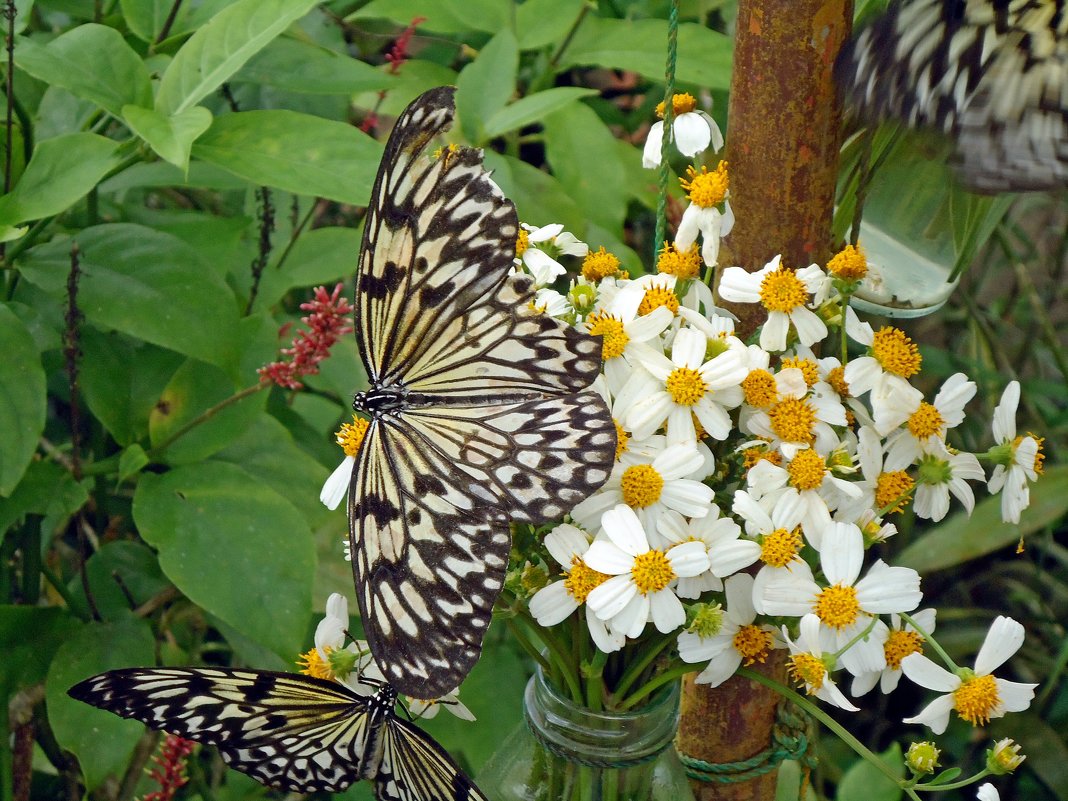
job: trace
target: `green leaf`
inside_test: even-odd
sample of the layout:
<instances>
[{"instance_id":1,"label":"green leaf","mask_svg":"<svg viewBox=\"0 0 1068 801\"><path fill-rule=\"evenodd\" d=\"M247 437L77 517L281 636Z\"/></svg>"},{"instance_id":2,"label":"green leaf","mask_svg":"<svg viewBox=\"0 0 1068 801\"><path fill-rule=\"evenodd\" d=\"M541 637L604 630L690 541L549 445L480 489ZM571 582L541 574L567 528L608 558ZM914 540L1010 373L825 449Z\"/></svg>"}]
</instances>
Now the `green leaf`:
<instances>
[{"instance_id":1,"label":"green leaf","mask_svg":"<svg viewBox=\"0 0 1068 801\"><path fill-rule=\"evenodd\" d=\"M878 767L863 759L858 759L846 772L838 786L836 796L837 801L898 801L903 793L901 787L887 777ZM896 742L877 757L898 778L904 778L905 768L900 746Z\"/></svg>"},{"instance_id":2,"label":"green leaf","mask_svg":"<svg viewBox=\"0 0 1068 801\"><path fill-rule=\"evenodd\" d=\"M162 158L183 170L188 168L191 148L194 141L210 127L213 117L209 110L201 106L192 107L170 116L165 116L151 109L127 104L122 110L123 118L135 134L141 138Z\"/></svg>"},{"instance_id":3,"label":"green leaf","mask_svg":"<svg viewBox=\"0 0 1068 801\"><path fill-rule=\"evenodd\" d=\"M512 30L506 29L501 31L483 47L476 59L462 70L457 81L456 101L457 113L465 136L470 142L481 143L486 138L483 130L484 122L502 109L515 93L519 59L518 43Z\"/></svg>"},{"instance_id":4,"label":"green leaf","mask_svg":"<svg viewBox=\"0 0 1068 801\"><path fill-rule=\"evenodd\" d=\"M125 540L106 543L87 560L85 580L89 585L96 609L105 620L123 620L135 609L172 586L160 569L155 553L143 543ZM75 575L68 584L68 590L73 600L71 610L88 619L90 613L81 576Z\"/></svg>"},{"instance_id":5,"label":"green leaf","mask_svg":"<svg viewBox=\"0 0 1068 801\"><path fill-rule=\"evenodd\" d=\"M40 356L30 333L20 319L5 305L0 305L0 362L0 428L4 433L4 445L0 450L0 496L9 496L23 476L36 450L38 441L44 429L46 405L45 375Z\"/></svg>"},{"instance_id":6,"label":"green leaf","mask_svg":"<svg viewBox=\"0 0 1068 801\"><path fill-rule=\"evenodd\" d=\"M119 143L98 135L87 133L73 133L46 140L38 144L25 171L12 191L0 198L0 226L9 226L58 214L64 211L83 197L112 169L120 162L117 156Z\"/></svg>"},{"instance_id":7,"label":"green leaf","mask_svg":"<svg viewBox=\"0 0 1068 801\"><path fill-rule=\"evenodd\" d=\"M210 128L193 146L193 156L223 168L253 183L277 187L297 194L317 196L355 205L366 205L383 146L350 125L295 112L277 110L241 112L217 117Z\"/></svg>"},{"instance_id":8,"label":"green leaf","mask_svg":"<svg viewBox=\"0 0 1068 801\"><path fill-rule=\"evenodd\" d=\"M238 320L235 300L231 289L204 264L198 253L178 238L137 225L122 223L91 227L77 234L82 274L79 290L79 305L88 320L103 328L111 328L216 365L229 366L233 360ZM47 292L62 297L69 269L71 241L60 239L27 251L19 262L23 277Z\"/></svg>"},{"instance_id":9,"label":"green leaf","mask_svg":"<svg viewBox=\"0 0 1068 801\"><path fill-rule=\"evenodd\" d=\"M524 97L496 112L485 122L484 131L486 138L492 138L533 123L541 122L545 116L572 104L584 97L598 95L596 90L577 87L558 87L549 89Z\"/></svg>"},{"instance_id":10,"label":"green leaf","mask_svg":"<svg viewBox=\"0 0 1068 801\"><path fill-rule=\"evenodd\" d=\"M44 681L50 663L57 649L79 629L81 623L66 611L56 608L37 608L28 606L0 605L0 652L5 656L0 662L0 701L6 705L11 695L21 689Z\"/></svg>"},{"instance_id":11,"label":"green leaf","mask_svg":"<svg viewBox=\"0 0 1068 801\"><path fill-rule=\"evenodd\" d=\"M217 367L190 359L176 371L156 404L152 408L149 420L149 431L153 447L158 448L184 427L209 410L235 394L234 384L227 374ZM159 456L169 464L183 464L203 460L242 434L261 413L267 392L255 392L250 396L230 404L195 426L168 446Z\"/></svg>"},{"instance_id":12,"label":"green leaf","mask_svg":"<svg viewBox=\"0 0 1068 801\"><path fill-rule=\"evenodd\" d=\"M250 83L275 87L289 91L311 94L335 94L350 95L360 92L374 92L391 87L391 77L385 72L347 55L341 54L308 42L281 36L257 55L232 79L232 83Z\"/></svg>"},{"instance_id":13,"label":"green leaf","mask_svg":"<svg viewBox=\"0 0 1068 801\"><path fill-rule=\"evenodd\" d=\"M284 658L292 660L302 647L309 622L312 580L315 568L314 544L306 522L289 501L234 465L206 462L195 466L181 467L163 475L143 475L133 501L133 517L144 540L158 549L161 568L180 590L194 602Z\"/></svg>"},{"instance_id":14,"label":"green leaf","mask_svg":"<svg viewBox=\"0 0 1068 801\"><path fill-rule=\"evenodd\" d=\"M623 166L617 159L616 140L594 110L582 103L576 103L555 112L544 119L544 135L547 158L557 179L562 184L567 195L588 212L589 218L621 238L627 199L624 189Z\"/></svg>"},{"instance_id":15,"label":"green leaf","mask_svg":"<svg viewBox=\"0 0 1068 801\"><path fill-rule=\"evenodd\" d=\"M165 23L174 6L173 0L119 0L122 13L128 27L132 33L144 42L153 42L162 30Z\"/></svg>"},{"instance_id":16,"label":"green leaf","mask_svg":"<svg viewBox=\"0 0 1068 801\"><path fill-rule=\"evenodd\" d=\"M305 15L317 4L315 0L238 0L217 14L183 45L163 74L156 99L156 109L165 115L172 115L191 108L217 89L250 59L293 23Z\"/></svg>"},{"instance_id":17,"label":"green leaf","mask_svg":"<svg viewBox=\"0 0 1068 801\"><path fill-rule=\"evenodd\" d=\"M347 281L354 272L362 238L362 227L358 229L335 227L319 228L303 234L297 240L280 266L275 263L270 264L263 273L256 304L256 308L271 307L292 288L319 285L326 285L329 291L338 280Z\"/></svg>"},{"instance_id":18,"label":"green leaf","mask_svg":"<svg viewBox=\"0 0 1068 801\"><path fill-rule=\"evenodd\" d=\"M8 498L0 498L0 532L4 532L26 515L35 514L55 519L64 520L84 505L89 498L86 487L76 482L70 472L54 462L32 461L21 480Z\"/></svg>"},{"instance_id":19,"label":"green leaf","mask_svg":"<svg viewBox=\"0 0 1068 801\"><path fill-rule=\"evenodd\" d=\"M248 188L249 182L211 164L192 161L186 174L173 165L165 162L140 163L127 168L100 184L100 191L105 194L120 193L132 189L167 187L178 187L224 191L243 190Z\"/></svg>"},{"instance_id":20,"label":"green leaf","mask_svg":"<svg viewBox=\"0 0 1068 801\"><path fill-rule=\"evenodd\" d=\"M29 39L19 39L14 56L17 66L34 77L52 86L62 87L78 97L91 101L118 118L124 105L152 105L152 95L150 75L141 58L126 42L117 30L103 25L89 23L78 26L43 45Z\"/></svg>"},{"instance_id":21,"label":"green leaf","mask_svg":"<svg viewBox=\"0 0 1068 801\"><path fill-rule=\"evenodd\" d=\"M372 0L349 16L347 20L384 19L389 20L402 26L406 26L417 17L425 18L417 27L423 30L444 33L460 33L469 31L470 27L459 15L456 9L438 0Z\"/></svg>"},{"instance_id":22,"label":"green leaf","mask_svg":"<svg viewBox=\"0 0 1068 801\"><path fill-rule=\"evenodd\" d=\"M581 239L585 235L586 213L568 194L566 190L556 178L526 163L514 158L487 151L484 158L488 169L492 169L494 181L498 184L506 196L515 200L520 220L538 226L550 223L563 223L566 229Z\"/></svg>"},{"instance_id":23,"label":"green leaf","mask_svg":"<svg viewBox=\"0 0 1068 801\"><path fill-rule=\"evenodd\" d=\"M519 45L522 50L539 49L562 41L587 4L582 0L527 0L516 8L516 30L519 36Z\"/></svg>"},{"instance_id":24,"label":"green leaf","mask_svg":"<svg viewBox=\"0 0 1068 801\"><path fill-rule=\"evenodd\" d=\"M900 553L895 560L896 564L913 568L925 575L975 559L1016 542L1022 537L1039 531L1061 520L1068 509L1068 465L1058 465L1047 470L1031 488L1030 505L1022 514L1020 524L1016 526L1001 522L1000 497L987 498L977 504L971 517L962 512L954 515L919 537Z\"/></svg>"},{"instance_id":25,"label":"green leaf","mask_svg":"<svg viewBox=\"0 0 1068 801\"><path fill-rule=\"evenodd\" d=\"M78 757L88 790L96 789L110 774L121 778L130 755L145 730L142 723L125 719L67 697L67 690L76 683L106 670L132 666L149 666L155 663L154 639L148 621L130 617L120 622L88 624L82 627L63 643L53 658L46 682L46 700L49 721L58 743Z\"/></svg>"},{"instance_id":26,"label":"green leaf","mask_svg":"<svg viewBox=\"0 0 1068 801\"><path fill-rule=\"evenodd\" d=\"M637 72L650 80L663 82L665 74L665 56L668 38L667 22L662 20L621 20L600 18L589 15L583 21L557 67L559 73L580 65L594 65ZM678 32L678 59L675 78L680 82L696 84L707 89L729 89L733 43L730 37L694 23L681 23Z\"/></svg>"},{"instance_id":27,"label":"green leaf","mask_svg":"<svg viewBox=\"0 0 1068 801\"><path fill-rule=\"evenodd\" d=\"M118 478L120 482L125 480L138 473L144 467L149 464L149 459L143 448L139 444L135 443L124 449L120 456Z\"/></svg>"}]
</instances>

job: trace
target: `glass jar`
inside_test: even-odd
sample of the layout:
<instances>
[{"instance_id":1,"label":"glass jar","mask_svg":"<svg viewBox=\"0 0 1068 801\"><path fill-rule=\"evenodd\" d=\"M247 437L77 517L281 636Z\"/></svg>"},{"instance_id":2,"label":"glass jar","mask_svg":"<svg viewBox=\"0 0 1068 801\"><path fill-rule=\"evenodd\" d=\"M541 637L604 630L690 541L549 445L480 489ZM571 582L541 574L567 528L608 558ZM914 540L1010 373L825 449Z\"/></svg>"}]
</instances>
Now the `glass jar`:
<instances>
[{"instance_id":1,"label":"glass jar","mask_svg":"<svg viewBox=\"0 0 1068 801\"><path fill-rule=\"evenodd\" d=\"M678 724L680 690L677 683L664 688L640 709L625 712L595 711L575 703L551 686L539 670L529 681L524 695L524 722L508 736L477 777L478 786L494 801L689 801L693 798L686 775L672 745Z\"/></svg>"}]
</instances>

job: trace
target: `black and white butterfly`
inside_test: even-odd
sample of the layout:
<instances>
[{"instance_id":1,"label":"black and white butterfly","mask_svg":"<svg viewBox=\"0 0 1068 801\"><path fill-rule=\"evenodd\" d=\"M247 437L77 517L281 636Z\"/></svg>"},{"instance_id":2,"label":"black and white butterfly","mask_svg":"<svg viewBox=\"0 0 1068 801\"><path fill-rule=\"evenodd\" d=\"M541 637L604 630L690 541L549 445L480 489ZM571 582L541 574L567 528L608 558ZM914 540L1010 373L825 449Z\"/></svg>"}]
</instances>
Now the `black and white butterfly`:
<instances>
[{"instance_id":1,"label":"black and white butterfly","mask_svg":"<svg viewBox=\"0 0 1068 801\"><path fill-rule=\"evenodd\" d=\"M433 738L395 713L397 691L383 682L371 695L359 695L341 683L289 673L223 668L127 668L98 674L69 689L73 698L163 731L216 747L228 765L271 787L298 792L341 791L360 779L371 780L378 801L486 801L486 797Z\"/></svg>"},{"instance_id":2,"label":"black and white butterfly","mask_svg":"<svg viewBox=\"0 0 1068 801\"><path fill-rule=\"evenodd\" d=\"M983 192L1056 188L1068 185L1068 3L1063 0L912 0L892 3L885 14L861 30L845 45L836 65L837 78L849 101L860 114L874 120L896 119L912 127L936 129L950 136L955 144L958 173L966 187Z\"/></svg>"},{"instance_id":3,"label":"black and white butterfly","mask_svg":"<svg viewBox=\"0 0 1068 801\"><path fill-rule=\"evenodd\" d=\"M389 682L405 695L431 699L456 688L477 660L494 602L502 586L510 549L510 521L537 523L559 518L609 478L617 440L612 416L598 392L587 389L601 368L601 342L533 309L533 281L512 271L518 227L516 211L483 169L481 150L451 146L430 157L430 142L452 124L453 88L438 88L421 95L403 112L388 140L368 209L356 284L356 330L371 389L357 394L353 406L372 420L355 462L349 492L350 547L359 608L370 649Z\"/></svg>"}]
</instances>

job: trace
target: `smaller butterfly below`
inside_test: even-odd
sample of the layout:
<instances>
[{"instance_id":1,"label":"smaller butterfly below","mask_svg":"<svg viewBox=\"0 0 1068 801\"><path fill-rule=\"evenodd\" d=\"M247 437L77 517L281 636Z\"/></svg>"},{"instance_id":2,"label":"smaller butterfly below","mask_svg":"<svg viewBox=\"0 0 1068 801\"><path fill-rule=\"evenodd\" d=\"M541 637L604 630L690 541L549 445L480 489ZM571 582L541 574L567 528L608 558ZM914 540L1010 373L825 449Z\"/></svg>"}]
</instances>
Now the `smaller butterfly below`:
<instances>
[{"instance_id":1,"label":"smaller butterfly below","mask_svg":"<svg viewBox=\"0 0 1068 801\"><path fill-rule=\"evenodd\" d=\"M365 682L371 695L360 695L341 683L290 673L224 668L128 668L101 673L75 685L68 692L71 697L126 718L136 719L153 728L216 747L227 764L268 786L296 792L341 791L360 779L372 780L378 801L488 801L436 740L396 714L397 691L389 684Z\"/></svg>"}]
</instances>

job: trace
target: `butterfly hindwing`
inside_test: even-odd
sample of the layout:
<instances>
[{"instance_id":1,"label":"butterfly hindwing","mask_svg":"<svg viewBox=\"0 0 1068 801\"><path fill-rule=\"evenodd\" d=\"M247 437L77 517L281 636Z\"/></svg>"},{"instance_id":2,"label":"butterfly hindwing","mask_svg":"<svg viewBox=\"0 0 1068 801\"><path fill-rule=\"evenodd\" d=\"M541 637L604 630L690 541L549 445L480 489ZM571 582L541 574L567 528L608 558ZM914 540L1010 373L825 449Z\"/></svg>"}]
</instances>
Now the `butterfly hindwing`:
<instances>
[{"instance_id":1,"label":"butterfly hindwing","mask_svg":"<svg viewBox=\"0 0 1068 801\"><path fill-rule=\"evenodd\" d=\"M377 776L381 747L379 740L387 710L337 683L288 673L220 668L129 668L102 673L78 684L68 692L72 697L127 718L137 719L152 728L216 747L228 765L269 786L302 792L342 790L359 779Z\"/></svg>"},{"instance_id":2,"label":"butterfly hindwing","mask_svg":"<svg viewBox=\"0 0 1068 801\"><path fill-rule=\"evenodd\" d=\"M395 715L384 728L381 768L375 783L375 796L378 801L487 801L486 797L459 768L447 752L420 729Z\"/></svg>"}]
</instances>

